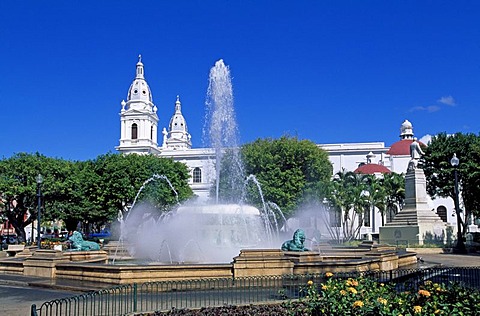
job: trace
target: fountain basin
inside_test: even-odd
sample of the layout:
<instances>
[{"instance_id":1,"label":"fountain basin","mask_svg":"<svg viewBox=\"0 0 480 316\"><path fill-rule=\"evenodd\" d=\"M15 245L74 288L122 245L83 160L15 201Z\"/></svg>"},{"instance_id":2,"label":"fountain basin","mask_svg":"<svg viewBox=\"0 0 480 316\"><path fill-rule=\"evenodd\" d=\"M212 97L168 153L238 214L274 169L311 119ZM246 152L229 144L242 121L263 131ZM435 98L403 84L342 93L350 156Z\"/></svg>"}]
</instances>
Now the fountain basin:
<instances>
[{"instance_id":1,"label":"fountain basin","mask_svg":"<svg viewBox=\"0 0 480 316\"><path fill-rule=\"evenodd\" d=\"M281 275L294 275L313 274L331 272L344 272L387 271L411 267L417 264L416 252L397 252L393 250L365 249L349 254L349 249L345 249L342 254L338 249L330 253L328 249L321 253L312 251L302 252L285 252L278 249L243 249L230 263L208 264L149 264L143 265L127 264L115 265L92 262L92 257L82 261L73 261L71 253L56 251L42 251L27 258L6 258L0 261L0 271L10 274L31 275L32 271L46 277L64 279L102 283L108 285L115 285L147 282L218 278L232 278L254 276ZM106 252L99 253L90 255L95 256L99 255L106 256Z\"/></svg>"}]
</instances>

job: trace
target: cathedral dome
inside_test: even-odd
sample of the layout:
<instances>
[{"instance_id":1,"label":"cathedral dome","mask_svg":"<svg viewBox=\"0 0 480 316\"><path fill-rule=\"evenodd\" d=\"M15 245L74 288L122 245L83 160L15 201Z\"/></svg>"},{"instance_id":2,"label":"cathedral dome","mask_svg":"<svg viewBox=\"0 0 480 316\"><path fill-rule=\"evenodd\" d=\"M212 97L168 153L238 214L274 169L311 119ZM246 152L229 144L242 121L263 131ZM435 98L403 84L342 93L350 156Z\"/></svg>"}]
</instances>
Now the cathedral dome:
<instances>
[{"instance_id":1,"label":"cathedral dome","mask_svg":"<svg viewBox=\"0 0 480 316\"><path fill-rule=\"evenodd\" d=\"M152 102L152 95L149 87L145 79L144 74L144 67L141 61L141 55L139 55L139 60L136 65L136 76L130 87L128 92L127 101L143 101Z\"/></svg>"},{"instance_id":2,"label":"cathedral dome","mask_svg":"<svg viewBox=\"0 0 480 316\"><path fill-rule=\"evenodd\" d=\"M410 155L410 146L413 141L413 139L403 139L399 141L398 141L391 145L390 149L386 153L393 156ZM425 144L417 140L421 147L427 147Z\"/></svg>"},{"instance_id":3,"label":"cathedral dome","mask_svg":"<svg viewBox=\"0 0 480 316\"><path fill-rule=\"evenodd\" d=\"M400 140L391 145L390 149L387 152L387 154L394 156L410 155L410 146L414 139L413 127L412 123L407 120L405 120L402 124L400 128ZM421 147L426 147L426 145L418 141Z\"/></svg>"},{"instance_id":4,"label":"cathedral dome","mask_svg":"<svg viewBox=\"0 0 480 316\"><path fill-rule=\"evenodd\" d=\"M393 156L406 155L410 155L410 145L413 141L413 139L403 139L399 141L398 141L391 145L390 149L386 153Z\"/></svg>"},{"instance_id":5,"label":"cathedral dome","mask_svg":"<svg viewBox=\"0 0 480 316\"><path fill-rule=\"evenodd\" d=\"M177 99L175 105L175 112L170 121L169 126L169 130L172 132L188 132L186 121L181 111L181 104L178 96L177 95Z\"/></svg>"}]
</instances>

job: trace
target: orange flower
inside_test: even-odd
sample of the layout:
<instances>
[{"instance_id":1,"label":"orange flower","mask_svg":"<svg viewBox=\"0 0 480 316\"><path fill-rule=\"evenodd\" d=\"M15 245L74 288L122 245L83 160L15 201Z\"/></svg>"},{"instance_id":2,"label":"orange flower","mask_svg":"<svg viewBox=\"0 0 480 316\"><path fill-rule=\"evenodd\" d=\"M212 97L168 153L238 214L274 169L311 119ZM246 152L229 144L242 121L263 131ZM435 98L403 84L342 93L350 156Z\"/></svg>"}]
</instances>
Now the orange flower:
<instances>
[{"instance_id":1,"label":"orange flower","mask_svg":"<svg viewBox=\"0 0 480 316\"><path fill-rule=\"evenodd\" d=\"M358 281L357 281L353 279L349 278L346 282L346 285L349 286L358 286Z\"/></svg>"},{"instance_id":2,"label":"orange flower","mask_svg":"<svg viewBox=\"0 0 480 316\"><path fill-rule=\"evenodd\" d=\"M431 296L430 292L426 290L420 290L419 289L418 294L422 296L429 297Z\"/></svg>"},{"instance_id":3,"label":"orange flower","mask_svg":"<svg viewBox=\"0 0 480 316\"><path fill-rule=\"evenodd\" d=\"M329 272L328 272L324 274L326 275L325 276L328 278L333 276L333 273Z\"/></svg>"},{"instance_id":4,"label":"orange flower","mask_svg":"<svg viewBox=\"0 0 480 316\"><path fill-rule=\"evenodd\" d=\"M361 307L365 304L361 301L358 300L353 303L353 307Z\"/></svg>"},{"instance_id":5,"label":"orange flower","mask_svg":"<svg viewBox=\"0 0 480 316\"><path fill-rule=\"evenodd\" d=\"M357 294L357 290L355 288L351 287L347 288L348 291L354 294Z\"/></svg>"}]
</instances>

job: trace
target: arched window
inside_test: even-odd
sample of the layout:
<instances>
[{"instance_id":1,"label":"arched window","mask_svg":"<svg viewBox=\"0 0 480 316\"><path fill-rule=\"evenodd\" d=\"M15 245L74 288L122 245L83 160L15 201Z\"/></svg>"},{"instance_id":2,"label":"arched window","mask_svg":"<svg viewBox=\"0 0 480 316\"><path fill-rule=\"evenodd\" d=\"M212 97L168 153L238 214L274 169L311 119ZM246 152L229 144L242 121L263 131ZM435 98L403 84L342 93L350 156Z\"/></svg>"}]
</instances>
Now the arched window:
<instances>
[{"instance_id":1,"label":"arched window","mask_svg":"<svg viewBox=\"0 0 480 316\"><path fill-rule=\"evenodd\" d=\"M442 205L437 208L437 213L442 220L443 222L447 222L447 210L445 206Z\"/></svg>"},{"instance_id":2,"label":"arched window","mask_svg":"<svg viewBox=\"0 0 480 316\"><path fill-rule=\"evenodd\" d=\"M131 138L133 139L137 139L138 137L138 128L136 123L133 123L131 129L131 136L132 134Z\"/></svg>"},{"instance_id":3,"label":"arched window","mask_svg":"<svg viewBox=\"0 0 480 316\"><path fill-rule=\"evenodd\" d=\"M193 183L201 183L202 181L202 173L200 168L199 167L195 167L197 168L194 168L193 173Z\"/></svg>"}]
</instances>

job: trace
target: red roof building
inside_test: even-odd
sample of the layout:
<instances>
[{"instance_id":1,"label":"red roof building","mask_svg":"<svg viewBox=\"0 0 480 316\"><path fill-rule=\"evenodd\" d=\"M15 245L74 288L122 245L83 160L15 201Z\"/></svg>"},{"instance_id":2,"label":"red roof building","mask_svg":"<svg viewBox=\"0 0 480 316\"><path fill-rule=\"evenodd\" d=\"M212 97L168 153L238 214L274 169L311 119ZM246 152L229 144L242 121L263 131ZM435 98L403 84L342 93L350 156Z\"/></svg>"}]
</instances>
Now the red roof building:
<instances>
[{"instance_id":1,"label":"red roof building","mask_svg":"<svg viewBox=\"0 0 480 316\"><path fill-rule=\"evenodd\" d=\"M387 173L387 174L392 172L386 167L380 164L372 163L368 163L360 166L355 170L354 171L355 173L364 174L379 174L379 173L383 174Z\"/></svg>"},{"instance_id":2,"label":"red roof building","mask_svg":"<svg viewBox=\"0 0 480 316\"><path fill-rule=\"evenodd\" d=\"M406 119L401 126L400 131L401 129L400 140L391 145L390 149L386 153L392 156L397 156L410 155L410 144L414 141L412 124ZM426 147L425 143L419 142L421 147Z\"/></svg>"}]
</instances>

